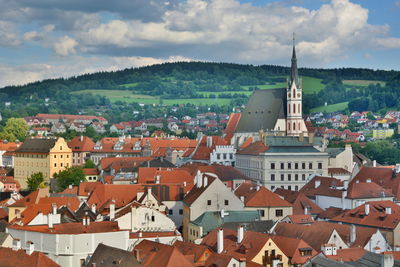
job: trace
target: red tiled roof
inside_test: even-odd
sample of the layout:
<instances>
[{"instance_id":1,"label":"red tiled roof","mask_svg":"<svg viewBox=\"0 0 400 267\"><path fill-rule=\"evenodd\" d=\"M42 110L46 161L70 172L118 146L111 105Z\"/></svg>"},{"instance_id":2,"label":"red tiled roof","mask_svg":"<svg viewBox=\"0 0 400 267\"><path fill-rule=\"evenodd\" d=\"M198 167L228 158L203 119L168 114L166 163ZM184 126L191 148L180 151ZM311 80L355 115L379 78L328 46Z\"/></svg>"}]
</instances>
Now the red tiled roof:
<instances>
[{"instance_id":1,"label":"red tiled roof","mask_svg":"<svg viewBox=\"0 0 400 267\"><path fill-rule=\"evenodd\" d=\"M104 170L108 169L112 164L117 163L122 164L120 163L127 162L136 162L138 166L139 164L143 162L148 161L152 159L152 157L112 157L110 158L105 158L101 159L100 164L101 169Z\"/></svg>"},{"instance_id":2,"label":"red tiled roof","mask_svg":"<svg viewBox=\"0 0 400 267\"><path fill-rule=\"evenodd\" d=\"M351 174L350 172L343 168L328 168L328 174Z\"/></svg>"},{"instance_id":3,"label":"red tiled roof","mask_svg":"<svg viewBox=\"0 0 400 267\"><path fill-rule=\"evenodd\" d=\"M138 184L121 185L117 184L98 184L94 189L90 195L87 201L90 207L93 203L97 205L97 207L101 207L109 201L114 200L116 208L124 207L135 199L138 191L143 191L145 186Z\"/></svg>"},{"instance_id":4,"label":"red tiled roof","mask_svg":"<svg viewBox=\"0 0 400 267\"><path fill-rule=\"evenodd\" d=\"M204 256L206 252L210 256L212 252L207 246L186 242L181 241L177 240L173 245L175 247L184 255L193 255L194 257L194 261L197 263L203 255ZM205 258L209 258L207 257L205 257Z\"/></svg>"},{"instance_id":5,"label":"red tiled roof","mask_svg":"<svg viewBox=\"0 0 400 267\"><path fill-rule=\"evenodd\" d=\"M357 248L337 249L337 255L327 255L326 257L333 260L341 262L354 262L360 259L367 251L364 249L360 247L355 247Z\"/></svg>"},{"instance_id":6,"label":"red tiled roof","mask_svg":"<svg viewBox=\"0 0 400 267\"><path fill-rule=\"evenodd\" d=\"M25 266L34 267L40 267L44 266L49 267L62 267L56 263L41 252L35 251L29 256L23 249L17 250L13 250L12 248L0 247L0 266L15 267Z\"/></svg>"},{"instance_id":7,"label":"red tiled roof","mask_svg":"<svg viewBox=\"0 0 400 267\"><path fill-rule=\"evenodd\" d=\"M139 170L137 179L139 184L155 183L156 177L159 177L159 183L168 184L182 184L185 182L188 187L192 187L194 182L194 176L187 171L187 170L175 168L158 168L154 167L148 168L141 167Z\"/></svg>"},{"instance_id":8,"label":"red tiled roof","mask_svg":"<svg viewBox=\"0 0 400 267\"><path fill-rule=\"evenodd\" d=\"M394 197L394 195L392 194L390 189L385 189L373 182L364 182L356 183L358 182L354 183L351 183L348 188L347 193L347 198L353 199L362 198L371 198L390 197Z\"/></svg>"},{"instance_id":9,"label":"red tiled roof","mask_svg":"<svg viewBox=\"0 0 400 267\"><path fill-rule=\"evenodd\" d=\"M23 143L7 142L3 141L5 140L1 140L0 143L0 151L14 151Z\"/></svg>"},{"instance_id":10,"label":"red tiled roof","mask_svg":"<svg viewBox=\"0 0 400 267\"><path fill-rule=\"evenodd\" d=\"M400 206L391 201L371 201L343 213L342 214L331 219L333 221L359 225L363 225L376 228L383 229L387 229L392 230L397 227L400 221ZM366 214L365 209L365 205L369 205L369 214ZM385 208L391 208L390 213L386 213Z\"/></svg>"},{"instance_id":11,"label":"red tiled roof","mask_svg":"<svg viewBox=\"0 0 400 267\"><path fill-rule=\"evenodd\" d=\"M312 223L314 221L312 216L308 214L296 214L294 215L289 215L287 216L290 220L293 223L297 224L301 224Z\"/></svg>"},{"instance_id":12,"label":"red tiled roof","mask_svg":"<svg viewBox=\"0 0 400 267\"><path fill-rule=\"evenodd\" d=\"M218 164L208 165L200 163L194 163L192 164L187 164L182 166L181 168L184 169L188 170L192 175L194 175L199 171L203 173L212 173L218 176L218 178L222 181L244 180L250 180L250 178L245 175L237 169L231 166L217 165Z\"/></svg>"},{"instance_id":13,"label":"red tiled roof","mask_svg":"<svg viewBox=\"0 0 400 267\"><path fill-rule=\"evenodd\" d=\"M267 151L268 150L268 146L266 146L263 142L259 141L257 141L253 143L238 151L237 153L240 154L257 155L258 155Z\"/></svg>"},{"instance_id":14,"label":"red tiled roof","mask_svg":"<svg viewBox=\"0 0 400 267\"><path fill-rule=\"evenodd\" d=\"M86 197L89 196L92 191L99 185L101 185L101 182L81 182L78 187L78 195L82 197Z\"/></svg>"},{"instance_id":15,"label":"red tiled roof","mask_svg":"<svg viewBox=\"0 0 400 267\"><path fill-rule=\"evenodd\" d=\"M121 231L118 226L118 222L106 221L100 221L98 222L92 222L88 225L82 225L84 224L79 222L77 223L70 223L54 224L53 228L49 229L48 225L25 226L13 225L8 226L8 227L16 230L20 230L32 232L38 232L50 234L64 234L68 235L73 234L101 233Z\"/></svg>"},{"instance_id":16,"label":"red tiled roof","mask_svg":"<svg viewBox=\"0 0 400 267\"><path fill-rule=\"evenodd\" d=\"M95 144L92 140L91 138L84 136L77 136L72 139L72 140L68 142L68 146L70 147L73 152L89 152L93 151L93 148Z\"/></svg>"},{"instance_id":17,"label":"red tiled roof","mask_svg":"<svg viewBox=\"0 0 400 267\"><path fill-rule=\"evenodd\" d=\"M84 168L83 171L84 175L99 175L99 171L95 168Z\"/></svg>"},{"instance_id":18,"label":"red tiled roof","mask_svg":"<svg viewBox=\"0 0 400 267\"><path fill-rule=\"evenodd\" d=\"M130 233L129 236L130 239L147 238L167 237L179 236L178 235L175 231L170 231L168 232L138 232Z\"/></svg>"},{"instance_id":19,"label":"red tiled roof","mask_svg":"<svg viewBox=\"0 0 400 267\"><path fill-rule=\"evenodd\" d=\"M293 203L293 214L305 214L305 210L306 208L310 208L311 209L310 212L312 214L318 214L324 211L323 210L322 208L321 208L305 195L301 192L300 191Z\"/></svg>"},{"instance_id":20,"label":"red tiled roof","mask_svg":"<svg viewBox=\"0 0 400 267\"><path fill-rule=\"evenodd\" d=\"M304 193L307 197L312 197L313 199L316 195L320 195L336 197L342 197L342 194L343 190L341 189L335 189L338 187L343 187L343 181L340 180L332 177L328 177L316 176L312 179L305 185L300 189L300 192ZM319 182L319 186L317 188L317 186Z\"/></svg>"},{"instance_id":21,"label":"red tiled roof","mask_svg":"<svg viewBox=\"0 0 400 267\"><path fill-rule=\"evenodd\" d=\"M231 113L228 121L224 132L225 134L225 140L230 142L233 136L239 121L241 116L241 113Z\"/></svg>"},{"instance_id":22,"label":"red tiled roof","mask_svg":"<svg viewBox=\"0 0 400 267\"><path fill-rule=\"evenodd\" d=\"M42 188L44 189L39 189L33 192L21 199L15 202L14 204L10 205L10 207L26 207L33 204L37 204L42 197L49 196L49 188Z\"/></svg>"},{"instance_id":23,"label":"red tiled roof","mask_svg":"<svg viewBox=\"0 0 400 267\"><path fill-rule=\"evenodd\" d=\"M142 240L139 244L135 246L134 250L139 251L138 255L139 255L138 261L140 262L142 266L151 267L157 267L161 266L166 267L193 267L194 263L186 257L175 247L147 240Z\"/></svg>"},{"instance_id":24,"label":"red tiled roof","mask_svg":"<svg viewBox=\"0 0 400 267\"><path fill-rule=\"evenodd\" d=\"M254 184L246 183L242 183L234 192L237 197L245 196L244 203L246 207L291 207L292 205L287 201L283 199L278 195L272 192L263 186L258 186L258 187Z\"/></svg>"},{"instance_id":25,"label":"red tiled roof","mask_svg":"<svg viewBox=\"0 0 400 267\"><path fill-rule=\"evenodd\" d=\"M210 155L217 145L227 145L229 144L226 140L219 136L203 136L198 147L192 157L193 160L208 160L210 159ZM207 141L210 137L212 141L208 147L207 145Z\"/></svg>"},{"instance_id":26,"label":"red tiled roof","mask_svg":"<svg viewBox=\"0 0 400 267\"><path fill-rule=\"evenodd\" d=\"M211 176L205 175L207 177L208 181L207 186L206 185L205 187L203 182L201 187L194 186L192 190L190 190L188 194L184 197L183 201L188 205L190 205L197 200L198 197L213 183L216 178ZM204 177L203 178L204 180Z\"/></svg>"}]
</instances>

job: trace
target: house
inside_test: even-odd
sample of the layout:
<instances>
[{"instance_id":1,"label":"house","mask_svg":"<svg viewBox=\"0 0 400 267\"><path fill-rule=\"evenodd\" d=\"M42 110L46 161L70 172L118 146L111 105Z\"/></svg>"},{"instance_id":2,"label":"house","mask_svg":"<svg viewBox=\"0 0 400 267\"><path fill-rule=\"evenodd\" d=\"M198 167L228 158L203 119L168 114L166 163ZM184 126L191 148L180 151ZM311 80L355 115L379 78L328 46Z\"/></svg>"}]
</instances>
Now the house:
<instances>
[{"instance_id":1,"label":"house","mask_svg":"<svg viewBox=\"0 0 400 267\"><path fill-rule=\"evenodd\" d=\"M372 134L374 139L385 139L393 136L394 134L394 129L390 128L391 129L373 129Z\"/></svg>"},{"instance_id":2,"label":"house","mask_svg":"<svg viewBox=\"0 0 400 267\"><path fill-rule=\"evenodd\" d=\"M399 217L400 211L400 207L392 201L371 201L350 210L345 211L340 215L330 219L330 221L339 223L348 224L353 224L359 226L363 226L368 227L375 230L379 230L386 233L386 237L390 245L395 246L400 245L400 221Z\"/></svg>"},{"instance_id":3,"label":"house","mask_svg":"<svg viewBox=\"0 0 400 267\"><path fill-rule=\"evenodd\" d=\"M60 138L26 139L24 142L15 152L15 161L14 176L16 181L20 184L23 189L27 188L26 178L37 172L43 173L45 181L49 182L53 175L67 168L72 166L72 150L68 147L67 143L63 138L59 137Z\"/></svg>"},{"instance_id":4,"label":"house","mask_svg":"<svg viewBox=\"0 0 400 267\"><path fill-rule=\"evenodd\" d=\"M329 168L341 168L346 170L351 173L353 170L353 153L352 148L350 144L346 144L344 148L327 148L326 151L327 152L329 156L328 161L328 171L329 173Z\"/></svg>"},{"instance_id":5,"label":"house","mask_svg":"<svg viewBox=\"0 0 400 267\"><path fill-rule=\"evenodd\" d=\"M35 125L48 125L49 123L46 119L35 116L31 116L29 117L25 117L24 119L27 124L31 127Z\"/></svg>"},{"instance_id":6,"label":"house","mask_svg":"<svg viewBox=\"0 0 400 267\"><path fill-rule=\"evenodd\" d=\"M95 222L83 220L83 222L75 223L66 223L50 225L37 225L31 226L27 225L21 226L16 224L8 226L7 230L14 239L19 239L21 243L21 248L45 253L51 259L62 266L68 266L72 267L79 266L84 266L97 247L100 243L125 250L128 250L129 231L120 230L117 222L103 221Z\"/></svg>"},{"instance_id":7,"label":"house","mask_svg":"<svg viewBox=\"0 0 400 267\"><path fill-rule=\"evenodd\" d=\"M91 182L96 182L100 179L100 175L99 171L95 168L84 168L83 170L84 176L85 174L86 181Z\"/></svg>"},{"instance_id":8,"label":"house","mask_svg":"<svg viewBox=\"0 0 400 267\"><path fill-rule=\"evenodd\" d=\"M14 177L10 176L0 176L0 192L18 192L20 188L19 184L14 180Z\"/></svg>"},{"instance_id":9,"label":"house","mask_svg":"<svg viewBox=\"0 0 400 267\"><path fill-rule=\"evenodd\" d=\"M74 122L70 124L69 129L69 130L78 132L79 133L84 133L86 130L86 126L82 123L74 123Z\"/></svg>"},{"instance_id":10,"label":"house","mask_svg":"<svg viewBox=\"0 0 400 267\"><path fill-rule=\"evenodd\" d=\"M269 220L278 221L287 216L292 214L292 205L287 201L283 199L277 194L272 192L266 188L262 186L258 186L254 184L244 183L234 190L235 195L243 201L245 210L255 210L260 212L260 220Z\"/></svg>"},{"instance_id":11,"label":"house","mask_svg":"<svg viewBox=\"0 0 400 267\"><path fill-rule=\"evenodd\" d=\"M50 131L52 132L50 133L60 134L65 133L67 130L64 124L59 122L57 122L53 124Z\"/></svg>"},{"instance_id":12,"label":"house","mask_svg":"<svg viewBox=\"0 0 400 267\"><path fill-rule=\"evenodd\" d=\"M12 153L23 143L17 142L9 142L6 140L0 140L0 166L3 167L9 167L13 166L13 162L7 162L7 156L9 156L4 154L7 154ZM2 158L5 157L6 157L6 159Z\"/></svg>"},{"instance_id":13,"label":"house","mask_svg":"<svg viewBox=\"0 0 400 267\"><path fill-rule=\"evenodd\" d=\"M274 234L303 240L306 242L317 251L320 252L324 244L334 244L339 249L354 247L361 247L371 252L375 252L375 247L380 247L381 251L390 250L390 246L386 238L384 233L378 230L367 227L362 227L351 225L340 224L329 222L322 222L316 221L311 224L296 224L284 222L279 222L270 230Z\"/></svg>"},{"instance_id":14,"label":"house","mask_svg":"<svg viewBox=\"0 0 400 267\"><path fill-rule=\"evenodd\" d=\"M85 115L78 115L58 114L37 114L36 117L42 120L44 120L51 124L53 124L57 123L61 121L65 123L66 122L71 121L69 122L79 123L83 123L84 125L88 125L93 122L99 122L105 125L109 122L105 119L105 118L97 116Z\"/></svg>"},{"instance_id":15,"label":"house","mask_svg":"<svg viewBox=\"0 0 400 267\"><path fill-rule=\"evenodd\" d=\"M208 211L204 213L196 219L190 222L188 228L188 242L196 242L202 238L215 229L219 228L225 224L229 224L236 223L243 224L261 220L260 212L256 210L245 210L239 211L221 210L219 213L218 211L210 212Z\"/></svg>"},{"instance_id":16,"label":"house","mask_svg":"<svg viewBox=\"0 0 400 267\"><path fill-rule=\"evenodd\" d=\"M187 257L193 257L195 266L202 266L206 264L206 262L211 255L212 254L212 250L206 246L187 242L179 241L177 241L172 245L176 248L184 255Z\"/></svg>"},{"instance_id":17,"label":"house","mask_svg":"<svg viewBox=\"0 0 400 267\"><path fill-rule=\"evenodd\" d=\"M93 150L95 144L92 140L91 138L84 136L80 135L82 136L77 136L72 139L72 140L68 142L68 147L71 148L72 152L72 165L75 166L79 166L84 165L84 164L88 158L89 159L91 151Z\"/></svg>"},{"instance_id":18,"label":"house","mask_svg":"<svg viewBox=\"0 0 400 267\"><path fill-rule=\"evenodd\" d=\"M263 234L258 232L246 231L241 227L236 230L238 231L223 229L216 229L208 234L203 240L201 244L206 245L216 253L228 256L244 261L260 264L263 266L282 266L301 265L317 254L317 252L308 244L304 240L275 235Z\"/></svg>"},{"instance_id":19,"label":"house","mask_svg":"<svg viewBox=\"0 0 400 267\"><path fill-rule=\"evenodd\" d=\"M105 133L106 131L105 127L103 126L105 125L99 122L93 122L89 125L94 129L96 133L101 134Z\"/></svg>"},{"instance_id":20,"label":"house","mask_svg":"<svg viewBox=\"0 0 400 267\"><path fill-rule=\"evenodd\" d=\"M185 241L189 240L189 232L188 227L190 222L195 220L207 211L236 210L243 210L244 205L236 195L217 178L210 175L204 174L204 175L196 177L195 186L185 197L183 201L183 236Z\"/></svg>"},{"instance_id":21,"label":"house","mask_svg":"<svg viewBox=\"0 0 400 267\"><path fill-rule=\"evenodd\" d=\"M46 127L34 127L30 129L29 132L30 135L45 136L46 136L50 133L50 129Z\"/></svg>"}]
</instances>

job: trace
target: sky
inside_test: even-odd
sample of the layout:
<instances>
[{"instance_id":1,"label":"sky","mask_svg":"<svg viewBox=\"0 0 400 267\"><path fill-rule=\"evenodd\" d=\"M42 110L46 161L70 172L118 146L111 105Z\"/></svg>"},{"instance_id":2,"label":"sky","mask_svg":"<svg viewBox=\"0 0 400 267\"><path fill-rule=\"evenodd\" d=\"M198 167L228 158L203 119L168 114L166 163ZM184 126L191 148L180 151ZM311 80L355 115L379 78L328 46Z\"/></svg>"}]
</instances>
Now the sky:
<instances>
[{"instance_id":1,"label":"sky","mask_svg":"<svg viewBox=\"0 0 400 267\"><path fill-rule=\"evenodd\" d=\"M123 69L166 62L187 61L205 61L238 63L259 65L268 64L289 65L294 32L299 67L321 67L325 68L352 67L400 70L400 0L285 0L281 1L263 0L113 0L0 0L0 86L18 85L49 78L68 77L85 73Z\"/></svg>"}]
</instances>

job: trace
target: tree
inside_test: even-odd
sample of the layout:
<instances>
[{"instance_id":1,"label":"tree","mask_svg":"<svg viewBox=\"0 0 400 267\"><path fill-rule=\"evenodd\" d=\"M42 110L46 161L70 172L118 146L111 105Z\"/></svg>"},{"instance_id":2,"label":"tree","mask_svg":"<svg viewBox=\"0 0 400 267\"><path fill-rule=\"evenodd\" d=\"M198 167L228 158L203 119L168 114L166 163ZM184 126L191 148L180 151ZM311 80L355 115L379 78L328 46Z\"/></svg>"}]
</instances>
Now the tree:
<instances>
[{"instance_id":1,"label":"tree","mask_svg":"<svg viewBox=\"0 0 400 267\"><path fill-rule=\"evenodd\" d=\"M36 172L38 173L34 173L28 178L27 179L28 189L31 191L36 191L39 187L43 187L45 186L44 181L44 177L42 172Z\"/></svg>"},{"instance_id":2,"label":"tree","mask_svg":"<svg viewBox=\"0 0 400 267\"><path fill-rule=\"evenodd\" d=\"M0 134L0 139L5 139L11 142L15 142L17 139L21 141L22 141L26 138L29 127L26 123L24 119L20 118L9 118L6 123L6 124L3 129L3 130Z\"/></svg>"},{"instance_id":3,"label":"tree","mask_svg":"<svg viewBox=\"0 0 400 267\"><path fill-rule=\"evenodd\" d=\"M63 191L65 189L70 185L77 186L79 185L81 181L86 181L85 175L84 175L82 167L78 167L75 166L67 168L65 170L61 171L58 173L54 174L54 178L56 179L59 191Z\"/></svg>"},{"instance_id":4,"label":"tree","mask_svg":"<svg viewBox=\"0 0 400 267\"><path fill-rule=\"evenodd\" d=\"M83 167L84 168L96 168L96 165L92 160L88 159L85 163Z\"/></svg>"}]
</instances>

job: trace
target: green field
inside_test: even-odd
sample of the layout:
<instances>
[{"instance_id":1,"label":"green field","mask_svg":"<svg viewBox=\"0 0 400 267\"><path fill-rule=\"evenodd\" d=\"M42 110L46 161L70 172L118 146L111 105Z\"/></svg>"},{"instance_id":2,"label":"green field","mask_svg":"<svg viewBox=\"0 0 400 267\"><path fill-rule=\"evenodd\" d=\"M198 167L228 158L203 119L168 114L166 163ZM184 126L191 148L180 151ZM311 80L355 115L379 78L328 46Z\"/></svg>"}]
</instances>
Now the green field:
<instances>
[{"instance_id":1,"label":"green field","mask_svg":"<svg viewBox=\"0 0 400 267\"><path fill-rule=\"evenodd\" d=\"M325 86L322 82L322 79L314 78L315 77L302 76L302 84L303 90L305 94L309 94L311 93L318 92L323 89L325 88Z\"/></svg>"},{"instance_id":2,"label":"green field","mask_svg":"<svg viewBox=\"0 0 400 267\"><path fill-rule=\"evenodd\" d=\"M344 110L348 108L348 102L343 102L339 103L333 104L330 105L317 107L310 110L310 112L332 112Z\"/></svg>"},{"instance_id":3,"label":"green field","mask_svg":"<svg viewBox=\"0 0 400 267\"><path fill-rule=\"evenodd\" d=\"M252 91L248 91L242 90L244 91L229 91L215 92L205 91L201 91L198 93L203 95L203 97L209 97L209 95L213 95L228 94L232 95L235 94L243 94L248 95L248 96L252 94Z\"/></svg>"},{"instance_id":4,"label":"green field","mask_svg":"<svg viewBox=\"0 0 400 267\"><path fill-rule=\"evenodd\" d=\"M343 84L347 85L360 86L367 86L371 84L380 84L381 86L385 86L385 82L384 81L366 80L342 80Z\"/></svg>"},{"instance_id":5,"label":"green field","mask_svg":"<svg viewBox=\"0 0 400 267\"><path fill-rule=\"evenodd\" d=\"M120 101L132 103L137 102L135 103L152 104L159 104L160 100L158 97L146 95L138 94L133 94L132 91L126 90L110 90L90 89L82 90L73 92L73 94L80 94L89 93L106 97L112 102ZM221 99L199 98L195 99L164 99L163 103L167 105L192 103L190 104L203 104L210 105L214 104L219 105L228 105L232 99Z\"/></svg>"},{"instance_id":6,"label":"green field","mask_svg":"<svg viewBox=\"0 0 400 267\"><path fill-rule=\"evenodd\" d=\"M119 86L125 88L130 88L134 87L139 83L129 83L127 84L123 84Z\"/></svg>"}]
</instances>

